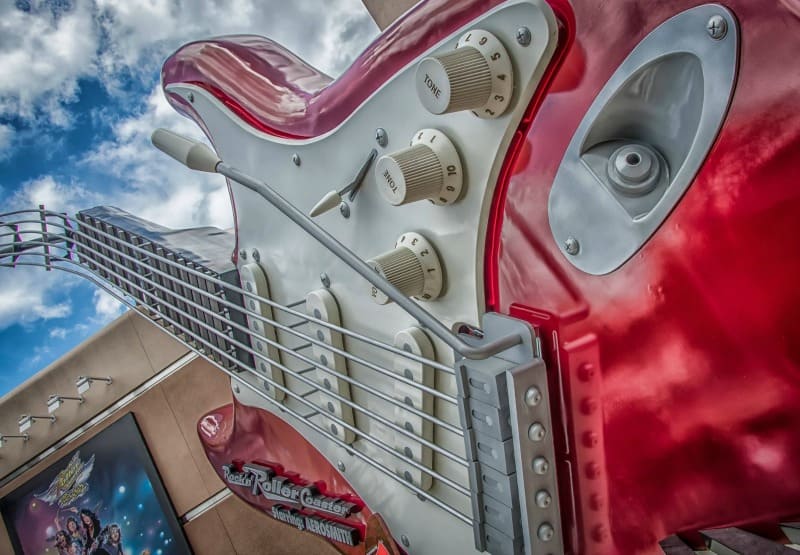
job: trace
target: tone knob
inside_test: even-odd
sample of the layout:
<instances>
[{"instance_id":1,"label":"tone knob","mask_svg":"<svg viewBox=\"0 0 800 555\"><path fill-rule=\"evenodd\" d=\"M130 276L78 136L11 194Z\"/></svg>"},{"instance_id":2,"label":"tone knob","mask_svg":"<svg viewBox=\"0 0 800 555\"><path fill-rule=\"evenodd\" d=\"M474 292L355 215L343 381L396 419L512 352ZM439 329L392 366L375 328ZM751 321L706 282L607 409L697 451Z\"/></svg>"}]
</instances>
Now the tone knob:
<instances>
[{"instance_id":1,"label":"tone knob","mask_svg":"<svg viewBox=\"0 0 800 555\"><path fill-rule=\"evenodd\" d=\"M509 55L499 39L489 32L477 29L468 32L459 40L454 51L423 58L417 69L416 78L417 93L424 107L435 115L471 109L477 117L488 118L498 117L508 108L513 88L513 71Z\"/></svg>"},{"instance_id":2,"label":"tone knob","mask_svg":"<svg viewBox=\"0 0 800 555\"><path fill-rule=\"evenodd\" d=\"M461 162L455 146L445 134L435 129L423 129L416 133L408 148L379 158L376 167L376 180L379 189L388 202L396 206L427 199L436 204L442 205L454 203L460 196L463 183L463 175Z\"/></svg>"},{"instance_id":3,"label":"tone knob","mask_svg":"<svg viewBox=\"0 0 800 555\"><path fill-rule=\"evenodd\" d=\"M375 269L389 282L407 296L428 301L438 298L443 288L443 277L442 268L436 251L426 238L415 232L406 232L397 241L394 249L367 261L367 263ZM380 304L386 304L391 301L383 292L373 286L370 294L374 301Z\"/></svg>"}]
</instances>

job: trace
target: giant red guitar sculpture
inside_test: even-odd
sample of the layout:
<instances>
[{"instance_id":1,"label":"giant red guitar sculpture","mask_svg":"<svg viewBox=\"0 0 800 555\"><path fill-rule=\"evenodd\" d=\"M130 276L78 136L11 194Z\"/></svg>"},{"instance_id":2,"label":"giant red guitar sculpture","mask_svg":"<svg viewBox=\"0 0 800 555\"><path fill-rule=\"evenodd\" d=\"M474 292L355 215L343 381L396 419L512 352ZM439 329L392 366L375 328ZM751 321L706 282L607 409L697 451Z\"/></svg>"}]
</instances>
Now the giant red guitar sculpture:
<instances>
[{"instance_id":1,"label":"giant red guitar sculpture","mask_svg":"<svg viewBox=\"0 0 800 555\"><path fill-rule=\"evenodd\" d=\"M800 5L790 0L761 5L735 0L728 3L433 0L419 3L385 32L334 82L268 39L237 36L197 42L181 47L163 66L163 89L173 106L203 127L216 152L160 129L153 143L191 167L228 176L236 226L232 262L218 231L196 230L193 249L178 245L179 234L109 209L83 211L60 245L80 264L135 299L151 316L233 377L234 404L209 413L198 425L209 459L234 493L278 519L322 536L349 554L402 549L410 553L672 554L710 547L714 553L791 553L800 513L800 292L800 257L790 241L800 232L800 194L793 165L800 157L799 71ZM18 264L40 244L56 249L54 238L24 242L15 228L14 247L3 254ZM46 250L46 265L70 261Z\"/></svg>"}]
</instances>

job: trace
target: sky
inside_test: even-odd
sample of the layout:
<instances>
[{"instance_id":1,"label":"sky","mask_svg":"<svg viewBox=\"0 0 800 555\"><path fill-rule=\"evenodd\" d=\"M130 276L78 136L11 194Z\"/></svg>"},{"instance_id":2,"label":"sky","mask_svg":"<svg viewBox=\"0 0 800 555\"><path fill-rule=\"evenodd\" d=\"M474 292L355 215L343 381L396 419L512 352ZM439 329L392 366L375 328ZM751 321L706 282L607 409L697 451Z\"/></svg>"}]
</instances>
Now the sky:
<instances>
[{"instance_id":1,"label":"sky","mask_svg":"<svg viewBox=\"0 0 800 555\"><path fill-rule=\"evenodd\" d=\"M328 75L338 76L379 32L360 0L0 0L0 212L44 205L50 210L72 213L101 204L113 205L172 229L207 224L227 229L232 223L227 191L221 176L191 172L152 148L148 136L159 126L190 136L203 137L193 122L177 114L164 100L159 83L160 65L168 55L185 42L216 36L244 33L264 35L279 42ZM36 268L0 269L0 396L4 395L120 315L124 308L112 297L80 278Z\"/></svg>"}]
</instances>

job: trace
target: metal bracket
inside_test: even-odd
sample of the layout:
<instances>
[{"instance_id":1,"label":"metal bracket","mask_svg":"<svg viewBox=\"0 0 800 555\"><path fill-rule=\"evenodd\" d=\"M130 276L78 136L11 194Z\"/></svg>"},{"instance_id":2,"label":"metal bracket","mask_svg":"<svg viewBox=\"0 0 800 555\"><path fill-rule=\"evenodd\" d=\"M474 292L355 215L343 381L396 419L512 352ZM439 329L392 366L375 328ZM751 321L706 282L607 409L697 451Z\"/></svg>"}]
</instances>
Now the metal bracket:
<instances>
[{"instance_id":1,"label":"metal bracket","mask_svg":"<svg viewBox=\"0 0 800 555\"><path fill-rule=\"evenodd\" d=\"M488 338L517 334L523 339L521 343L487 359L478 361L462 359L456 364L459 401L472 489L473 526L476 548L497 555L512 555L542 553L563 553L563 546L554 462L555 455L548 397L546 368L540 356L539 343L534 331L526 322L490 312L483 317L483 333Z\"/></svg>"}]
</instances>

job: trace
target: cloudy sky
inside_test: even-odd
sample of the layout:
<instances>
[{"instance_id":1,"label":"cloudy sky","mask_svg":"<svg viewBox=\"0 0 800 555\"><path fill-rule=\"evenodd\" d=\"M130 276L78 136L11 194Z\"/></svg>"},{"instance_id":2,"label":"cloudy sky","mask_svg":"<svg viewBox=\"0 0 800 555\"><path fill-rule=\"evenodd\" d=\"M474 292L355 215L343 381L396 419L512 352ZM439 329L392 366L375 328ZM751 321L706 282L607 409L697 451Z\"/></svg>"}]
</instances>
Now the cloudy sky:
<instances>
[{"instance_id":1,"label":"cloudy sky","mask_svg":"<svg viewBox=\"0 0 800 555\"><path fill-rule=\"evenodd\" d=\"M111 204L158 223L177 228L200 224L228 227L232 224L224 182L216 176L189 172L151 148L148 135L157 127L166 127L188 135L200 136L193 123L176 114L164 101L158 81L162 60L180 45L191 40L236 33L262 34L278 41L327 74L338 76L379 32L359 0L0 0L0 205L2 211L46 205L47 209L72 212L100 204ZM6 393L122 313L118 302L89 284L61 273L22 268L0 270L0 396Z\"/></svg>"}]
</instances>

